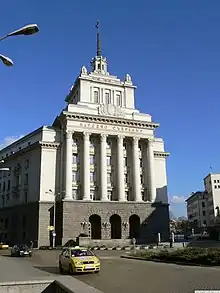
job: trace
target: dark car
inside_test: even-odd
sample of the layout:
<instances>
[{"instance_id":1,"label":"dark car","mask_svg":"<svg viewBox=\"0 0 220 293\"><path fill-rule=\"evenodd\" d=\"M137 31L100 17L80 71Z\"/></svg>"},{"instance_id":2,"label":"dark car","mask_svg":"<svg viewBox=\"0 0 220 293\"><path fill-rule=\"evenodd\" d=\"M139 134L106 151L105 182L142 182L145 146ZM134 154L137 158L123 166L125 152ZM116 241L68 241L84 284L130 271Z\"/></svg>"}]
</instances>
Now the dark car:
<instances>
[{"instance_id":1,"label":"dark car","mask_svg":"<svg viewBox=\"0 0 220 293\"><path fill-rule=\"evenodd\" d=\"M27 256L31 257L32 255L32 250L28 246L24 244L19 244L21 245L14 245L11 250L11 256L18 256L16 257L23 256Z\"/></svg>"}]
</instances>

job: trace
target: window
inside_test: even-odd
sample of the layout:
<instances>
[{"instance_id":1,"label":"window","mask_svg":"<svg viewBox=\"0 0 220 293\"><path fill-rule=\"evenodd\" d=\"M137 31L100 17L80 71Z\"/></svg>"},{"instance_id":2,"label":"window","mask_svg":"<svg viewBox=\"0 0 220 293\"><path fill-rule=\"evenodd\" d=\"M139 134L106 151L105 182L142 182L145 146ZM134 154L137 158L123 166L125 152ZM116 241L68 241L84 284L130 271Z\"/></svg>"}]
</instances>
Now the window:
<instances>
[{"instance_id":1,"label":"window","mask_svg":"<svg viewBox=\"0 0 220 293\"><path fill-rule=\"evenodd\" d=\"M107 194L109 200L113 200L112 191L108 191Z\"/></svg>"},{"instance_id":2,"label":"window","mask_svg":"<svg viewBox=\"0 0 220 293\"><path fill-rule=\"evenodd\" d=\"M28 201L28 195L27 191L25 191L24 196L24 202L27 203Z\"/></svg>"},{"instance_id":3,"label":"window","mask_svg":"<svg viewBox=\"0 0 220 293\"><path fill-rule=\"evenodd\" d=\"M74 172L72 174L72 181L75 182L77 181L77 174L78 173Z\"/></svg>"},{"instance_id":4,"label":"window","mask_svg":"<svg viewBox=\"0 0 220 293\"><path fill-rule=\"evenodd\" d=\"M141 173L140 178L141 184L143 184L143 175Z\"/></svg>"},{"instance_id":5,"label":"window","mask_svg":"<svg viewBox=\"0 0 220 293\"><path fill-rule=\"evenodd\" d=\"M127 157L124 157L123 159L124 167L128 166L127 165Z\"/></svg>"},{"instance_id":6,"label":"window","mask_svg":"<svg viewBox=\"0 0 220 293\"><path fill-rule=\"evenodd\" d=\"M140 168L144 167L143 166L143 162L141 158L140 160Z\"/></svg>"},{"instance_id":7,"label":"window","mask_svg":"<svg viewBox=\"0 0 220 293\"><path fill-rule=\"evenodd\" d=\"M111 104L111 100L110 93L108 92L105 93L105 98L106 104Z\"/></svg>"},{"instance_id":8,"label":"window","mask_svg":"<svg viewBox=\"0 0 220 293\"><path fill-rule=\"evenodd\" d=\"M99 101L99 94L97 90L95 91L94 92L94 103L98 103Z\"/></svg>"},{"instance_id":9,"label":"window","mask_svg":"<svg viewBox=\"0 0 220 293\"><path fill-rule=\"evenodd\" d=\"M77 139L75 138L73 138L72 143L73 146L77 146Z\"/></svg>"},{"instance_id":10,"label":"window","mask_svg":"<svg viewBox=\"0 0 220 293\"><path fill-rule=\"evenodd\" d=\"M121 94L116 94L116 105L118 106L122 106L122 101Z\"/></svg>"},{"instance_id":11,"label":"window","mask_svg":"<svg viewBox=\"0 0 220 293\"><path fill-rule=\"evenodd\" d=\"M28 158L25 162L25 169L28 169L29 167L29 162Z\"/></svg>"},{"instance_id":12,"label":"window","mask_svg":"<svg viewBox=\"0 0 220 293\"><path fill-rule=\"evenodd\" d=\"M4 193L5 189L5 182L3 182L3 190L2 190Z\"/></svg>"},{"instance_id":13,"label":"window","mask_svg":"<svg viewBox=\"0 0 220 293\"><path fill-rule=\"evenodd\" d=\"M217 189L217 185L215 185L214 188Z\"/></svg>"},{"instance_id":14,"label":"window","mask_svg":"<svg viewBox=\"0 0 220 293\"><path fill-rule=\"evenodd\" d=\"M127 185L128 182L128 174L125 174L124 176L124 180Z\"/></svg>"},{"instance_id":15,"label":"window","mask_svg":"<svg viewBox=\"0 0 220 293\"><path fill-rule=\"evenodd\" d=\"M203 225L206 225L207 224L205 219L203 222Z\"/></svg>"},{"instance_id":16,"label":"window","mask_svg":"<svg viewBox=\"0 0 220 293\"><path fill-rule=\"evenodd\" d=\"M95 199L95 192L94 191L90 191L90 199L93 200Z\"/></svg>"},{"instance_id":17,"label":"window","mask_svg":"<svg viewBox=\"0 0 220 293\"><path fill-rule=\"evenodd\" d=\"M217 180L217 183L220 183L220 180Z\"/></svg>"},{"instance_id":18,"label":"window","mask_svg":"<svg viewBox=\"0 0 220 293\"><path fill-rule=\"evenodd\" d=\"M145 200L145 196L144 191L141 192L142 198L143 202Z\"/></svg>"},{"instance_id":19,"label":"window","mask_svg":"<svg viewBox=\"0 0 220 293\"><path fill-rule=\"evenodd\" d=\"M72 191L72 196L75 201L77 198L77 191L78 190L74 189Z\"/></svg>"},{"instance_id":20,"label":"window","mask_svg":"<svg viewBox=\"0 0 220 293\"><path fill-rule=\"evenodd\" d=\"M111 157L107 157L106 160L107 158L107 166L110 166L111 164Z\"/></svg>"},{"instance_id":21,"label":"window","mask_svg":"<svg viewBox=\"0 0 220 293\"><path fill-rule=\"evenodd\" d=\"M217 183L215 179L214 182L215 183Z\"/></svg>"},{"instance_id":22,"label":"window","mask_svg":"<svg viewBox=\"0 0 220 293\"><path fill-rule=\"evenodd\" d=\"M107 173L107 184L111 184L111 173Z\"/></svg>"},{"instance_id":23,"label":"window","mask_svg":"<svg viewBox=\"0 0 220 293\"><path fill-rule=\"evenodd\" d=\"M90 164L93 165L94 163L94 156L90 156Z\"/></svg>"},{"instance_id":24,"label":"window","mask_svg":"<svg viewBox=\"0 0 220 293\"><path fill-rule=\"evenodd\" d=\"M73 154L72 158L72 162L73 164L77 164L77 155Z\"/></svg>"},{"instance_id":25,"label":"window","mask_svg":"<svg viewBox=\"0 0 220 293\"><path fill-rule=\"evenodd\" d=\"M203 216L206 216L206 211L201 212L203 213Z\"/></svg>"},{"instance_id":26,"label":"window","mask_svg":"<svg viewBox=\"0 0 220 293\"><path fill-rule=\"evenodd\" d=\"M125 197L128 202L129 200L129 192L127 190L125 193Z\"/></svg>"},{"instance_id":27,"label":"window","mask_svg":"<svg viewBox=\"0 0 220 293\"><path fill-rule=\"evenodd\" d=\"M25 174L24 183L26 185L28 185L28 174Z\"/></svg>"},{"instance_id":28,"label":"window","mask_svg":"<svg viewBox=\"0 0 220 293\"><path fill-rule=\"evenodd\" d=\"M92 171L90 174L90 182L94 182L94 173Z\"/></svg>"},{"instance_id":29,"label":"window","mask_svg":"<svg viewBox=\"0 0 220 293\"><path fill-rule=\"evenodd\" d=\"M202 206L204 209L205 205L205 202L202 202Z\"/></svg>"},{"instance_id":30,"label":"window","mask_svg":"<svg viewBox=\"0 0 220 293\"><path fill-rule=\"evenodd\" d=\"M8 180L7 189L9 192L10 188L10 180Z\"/></svg>"},{"instance_id":31,"label":"window","mask_svg":"<svg viewBox=\"0 0 220 293\"><path fill-rule=\"evenodd\" d=\"M98 64L98 68L100 71L101 67L101 64L99 62Z\"/></svg>"}]
</instances>

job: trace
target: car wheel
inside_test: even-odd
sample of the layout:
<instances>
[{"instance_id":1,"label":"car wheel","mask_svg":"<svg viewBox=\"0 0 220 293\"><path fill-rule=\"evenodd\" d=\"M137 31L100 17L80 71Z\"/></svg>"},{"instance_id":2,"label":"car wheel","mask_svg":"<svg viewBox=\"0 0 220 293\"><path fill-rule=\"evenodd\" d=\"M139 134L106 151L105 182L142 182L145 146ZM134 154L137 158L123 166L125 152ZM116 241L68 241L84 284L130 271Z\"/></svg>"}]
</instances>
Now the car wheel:
<instances>
[{"instance_id":1,"label":"car wheel","mask_svg":"<svg viewBox=\"0 0 220 293\"><path fill-rule=\"evenodd\" d=\"M69 274L72 275L73 275L73 269L72 265L69 265Z\"/></svg>"},{"instance_id":2,"label":"car wheel","mask_svg":"<svg viewBox=\"0 0 220 293\"><path fill-rule=\"evenodd\" d=\"M63 273L63 269L61 263L59 261L59 271L61 275Z\"/></svg>"},{"instance_id":3,"label":"car wheel","mask_svg":"<svg viewBox=\"0 0 220 293\"><path fill-rule=\"evenodd\" d=\"M96 275L97 274L101 271L95 271Z\"/></svg>"},{"instance_id":4,"label":"car wheel","mask_svg":"<svg viewBox=\"0 0 220 293\"><path fill-rule=\"evenodd\" d=\"M32 253L29 253L29 257L32 257Z\"/></svg>"}]
</instances>

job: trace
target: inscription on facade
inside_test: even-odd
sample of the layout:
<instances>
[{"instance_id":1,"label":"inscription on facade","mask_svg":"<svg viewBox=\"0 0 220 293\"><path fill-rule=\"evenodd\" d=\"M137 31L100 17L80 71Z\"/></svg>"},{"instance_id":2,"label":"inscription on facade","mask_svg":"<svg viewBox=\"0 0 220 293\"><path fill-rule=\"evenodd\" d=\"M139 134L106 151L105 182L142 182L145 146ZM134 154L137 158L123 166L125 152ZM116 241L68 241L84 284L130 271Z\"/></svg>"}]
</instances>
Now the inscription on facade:
<instances>
[{"instance_id":1,"label":"inscription on facade","mask_svg":"<svg viewBox=\"0 0 220 293\"><path fill-rule=\"evenodd\" d=\"M113 126L100 124L88 123L80 123L80 127L86 128L97 129L101 129L117 131L126 132L141 133L144 131L141 129L133 128L117 126Z\"/></svg>"}]
</instances>

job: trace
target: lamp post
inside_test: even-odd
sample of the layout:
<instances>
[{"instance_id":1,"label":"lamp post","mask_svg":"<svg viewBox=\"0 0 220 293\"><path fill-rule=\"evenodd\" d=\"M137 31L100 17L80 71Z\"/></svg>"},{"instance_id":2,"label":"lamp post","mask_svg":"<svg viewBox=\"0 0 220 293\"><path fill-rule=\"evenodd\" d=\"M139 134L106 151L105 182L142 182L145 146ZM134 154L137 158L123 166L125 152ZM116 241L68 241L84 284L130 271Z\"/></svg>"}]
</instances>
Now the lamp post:
<instances>
[{"instance_id":1,"label":"lamp post","mask_svg":"<svg viewBox=\"0 0 220 293\"><path fill-rule=\"evenodd\" d=\"M35 24L31 24L27 25L6 35L0 38L0 41L2 41L7 38L14 36L23 35L31 35L37 33L39 31L39 27ZM0 54L0 59L3 63L4 65L9 66L7 67L13 66L13 61L8 57Z\"/></svg>"},{"instance_id":2,"label":"lamp post","mask_svg":"<svg viewBox=\"0 0 220 293\"><path fill-rule=\"evenodd\" d=\"M52 234L53 238L52 247L55 248L56 238L56 199L57 195L61 195L60 191L59 193L54 193L50 188L49 191L45 193L48 194L52 194L54 196L53 213L53 227Z\"/></svg>"}]
</instances>

